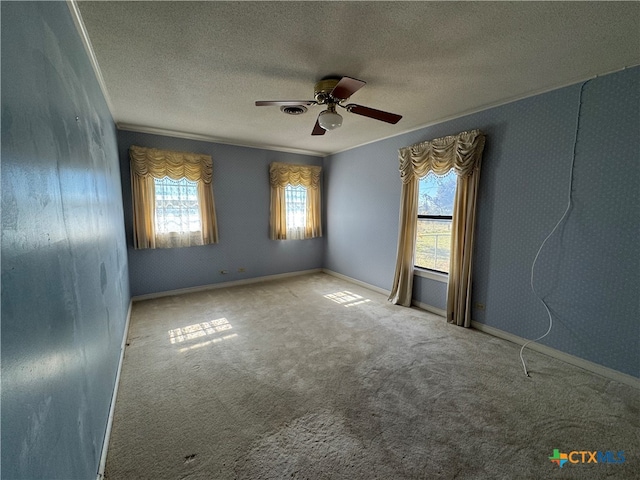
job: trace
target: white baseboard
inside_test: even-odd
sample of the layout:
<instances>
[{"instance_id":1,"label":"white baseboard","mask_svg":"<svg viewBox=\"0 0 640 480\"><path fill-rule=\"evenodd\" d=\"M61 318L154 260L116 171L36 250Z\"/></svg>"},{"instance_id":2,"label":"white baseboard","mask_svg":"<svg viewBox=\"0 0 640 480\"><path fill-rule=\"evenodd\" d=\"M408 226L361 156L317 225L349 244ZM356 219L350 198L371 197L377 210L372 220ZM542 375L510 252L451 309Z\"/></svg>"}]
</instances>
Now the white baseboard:
<instances>
[{"instance_id":1,"label":"white baseboard","mask_svg":"<svg viewBox=\"0 0 640 480\"><path fill-rule=\"evenodd\" d=\"M640 379L581 358L535 342L527 345L527 348L549 356L586 370L604 377L630 386L640 390ZM473 328L496 337L521 345L529 341L523 338L490 326L485 325L475 321L471 322Z\"/></svg>"},{"instance_id":2,"label":"white baseboard","mask_svg":"<svg viewBox=\"0 0 640 480\"><path fill-rule=\"evenodd\" d=\"M132 310L132 300L130 300L126 319L121 347L120 355L114 386L109 412L106 430L103 442L101 456L97 476L97 480L103 480L106 464L109 443L115 409L116 402L119 385L121 371L123 363Z\"/></svg>"},{"instance_id":3,"label":"white baseboard","mask_svg":"<svg viewBox=\"0 0 640 480\"><path fill-rule=\"evenodd\" d=\"M390 291L367 283L342 274L326 269L322 269L323 272L349 282L388 296L392 293ZM429 312L440 316L446 318L446 311L419 301L412 300L412 305Z\"/></svg>"},{"instance_id":4,"label":"white baseboard","mask_svg":"<svg viewBox=\"0 0 640 480\"><path fill-rule=\"evenodd\" d=\"M322 272L387 296L391 295L390 291L328 269L312 269L306 270L220 283L137 296L133 297L131 301L137 301L180 294L249 284L307 274ZM527 348L544 354L610 379L640 389L640 379L569 354L537 343L530 343ZM521 345L528 341L520 337L487 325L472 321L472 327L487 334ZM412 299L412 305L434 314L446 318L446 311Z\"/></svg>"},{"instance_id":5,"label":"white baseboard","mask_svg":"<svg viewBox=\"0 0 640 480\"><path fill-rule=\"evenodd\" d=\"M412 305L413 305L419 308L442 317L446 320L447 315L446 314L446 310L440 309L424 303L414 300L412 300Z\"/></svg>"},{"instance_id":6,"label":"white baseboard","mask_svg":"<svg viewBox=\"0 0 640 480\"><path fill-rule=\"evenodd\" d=\"M322 269L322 272L349 282L363 287L385 295L388 296L390 295L390 291L374 285L366 283L348 276L338 273L328 269Z\"/></svg>"},{"instance_id":7,"label":"white baseboard","mask_svg":"<svg viewBox=\"0 0 640 480\"><path fill-rule=\"evenodd\" d=\"M595 363L537 343L530 343L527 348L544 354L612 380L619 382L640 390L640 379ZM527 340L496 328L472 321L472 327L487 334L521 345L527 342ZM324 268L323 272L344 280L386 295L390 295L390 291L381 288L353 278ZM446 311L412 299L412 305L434 314L438 315L446 319Z\"/></svg>"},{"instance_id":8,"label":"white baseboard","mask_svg":"<svg viewBox=\"0 0 640 480\"><path fill-rule=\"evenodd\" d=\"M147 294L132 297L133 302L183 294L230 287L250 284L274 280L296 276L322 272L321 268L284 273L264 276L232 281L204 285Z\"/></svg>"}]
</instances>

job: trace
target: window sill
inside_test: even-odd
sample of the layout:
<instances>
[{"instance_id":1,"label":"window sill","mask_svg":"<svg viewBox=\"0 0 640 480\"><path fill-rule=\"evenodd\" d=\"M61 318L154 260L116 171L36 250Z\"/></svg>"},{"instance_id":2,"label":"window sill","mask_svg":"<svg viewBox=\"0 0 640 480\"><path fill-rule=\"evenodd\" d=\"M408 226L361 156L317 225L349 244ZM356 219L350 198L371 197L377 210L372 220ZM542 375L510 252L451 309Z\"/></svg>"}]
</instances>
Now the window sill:
<instances>
[{"instance_id":1,"label":"window sill","mask_svg":"<svg viewBox=\"0 0 640 480\"><path fill-rule=\"evenodd\" d=\"M444 283L448 283L448 274L444 273L436 272L415 267L413 272L414 276L419 276Z\"/></svg>"}]
</instances>

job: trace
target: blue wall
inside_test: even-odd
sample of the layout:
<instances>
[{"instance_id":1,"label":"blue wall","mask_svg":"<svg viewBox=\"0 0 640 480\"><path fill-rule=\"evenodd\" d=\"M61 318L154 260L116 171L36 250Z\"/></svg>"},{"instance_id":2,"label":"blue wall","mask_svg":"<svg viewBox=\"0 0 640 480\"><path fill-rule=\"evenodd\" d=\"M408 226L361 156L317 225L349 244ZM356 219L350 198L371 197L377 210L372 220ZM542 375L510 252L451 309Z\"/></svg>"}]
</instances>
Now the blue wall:
<instances>
[{"instance_id":1,"label":"blue wall","mask_svg":"<svg viewBox=\"0 0 640 480\"><path fill-rule=\"evenodd\" d=\"M314 268L321 266L389 290L394 271L400 194L396 150L408 144L480 127L487 135L480 190L473 301L486 304L486 310L474 312L474 320L529 339L546 331L547 317L528 287L531 263L540 244L564 210L580 86L572 86L320 159L314 157L127 132L117 133L70 15L64 2L2 2L2 277L2 405L2 478L88 479L96 477L130 297L128 255L134 295ZM640 283L640 193L640 68L636 68L592 80L585 86L575 168L574 207L558 235L549 242L539 262L535 284L548 301L557 321L546 345L640 378L638 287ZM218 245L168 250L133 250L131 246L131 203L127 148L130 144L211 154L214 160L214 190L221 238ZM269 189L267 180L268 164L273 161L324 165L326 238L300 241L272 241L268 239ZM445 301L443 284L422 278L416 280L415 299L443 309Z\"/></svg>"},{"instance_id":2,"label":"blue wall","mask_svg":"<svg viewBox=\"0 0 640 480\"><path fill-rule=\"evenodd\" d=\"M525 338L536 338L545 332L549 323L543 307L532 294L529 284L531 265L538 248L562 214L566 206L580 88L580 83L327 157L325 161L326 209L325 268L390 290L395 266L400 195L397 150L407 145L479 127L487 137L480 182L472 301L486 304L486 310L474 310L473 320ZM564 226L542 252L536 271L536 286L549 303L556 319L552 333L540 343L631 375L640 376L640 304L637 297L640 284L640 253L637 246L640 235L640 134L640 67L594 79L585 85L575 167L574 206ZM419 277L414 290L414 299L444 309L446 292L442 283Z\"/></svg>"},{"instance_id":3,"label":"blue wall","mask_svg":"<svg viewBox=\"0 0 640 480\"><path fill-rule=\"evenodd\" d=\"M134 296L171 290L322 267L323 245L322 238L284 241L269 239L270 190L269 185L269 163L276 161L303 164L321 165L322 159L317 157L168 137L124 131L118 131L120 155L131 288ZM172 249L133 249L131 187L128 148L132 145L199 153L211 155L213 160L213 187L219 234L219 244ZM221 274L220 270L228 270L228 274Z\"/></svg>"},{"instance_id":4,"label":"blue wall","mask_svg":"<svg viewBox=\"0 0 640 480\"><path fill-rule=\"evenodd\" d=\"M91 479L96 477L120 352L129 301L129 290L116 134L114 124L65 2L1 2L2 33L2 150L2 303L1 307L2 407L2 479Z\"/></svg>"}]
</instances>

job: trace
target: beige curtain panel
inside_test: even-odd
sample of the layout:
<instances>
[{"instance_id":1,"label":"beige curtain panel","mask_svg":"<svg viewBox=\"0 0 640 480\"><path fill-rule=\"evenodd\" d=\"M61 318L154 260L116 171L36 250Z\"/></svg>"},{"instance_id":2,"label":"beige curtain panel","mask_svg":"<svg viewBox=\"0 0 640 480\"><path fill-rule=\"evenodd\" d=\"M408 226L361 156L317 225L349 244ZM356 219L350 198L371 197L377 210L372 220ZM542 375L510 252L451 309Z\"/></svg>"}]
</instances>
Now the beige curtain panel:
<instances>
[{"instance_id":1,"label":"beige curtain panel","mask_svg":"<svg viewBox=\"0 0 640 480\"><path fill-rule=\"evenodd\" d=\"M318 166L299 165L276 162L272 162L269 169L270 185L270 239L281 240L287 239L285 187L289 185L296 186L300 185L305 187L307 191L306 218L304 238L322 237L321 216L321 195L320 180L322 168Z\"/></svg>"},{"instance_id":2,"label":"beige curtain panel","mask_svg":"<svg viewBox=\"0 0 640 480\"><path fill-rule=\"evenodd\" d=\"M392 303L407 306L411 306L417 221L419 179L431 172L441 175L453 169L458 177L453 211L451 252L447 296L447 321L462 326L470 327L471 275L473 246L475 229L476 203L481 161L485 138L478 129L413 145L399 150L400 175L402 183L397 260L392 290L389 299Z\"/></svg>"},{"instance_id":3,"label":"beige curtain panel","mask_svg":"<svg viewBox=\"0 0 640 480\"><path fill-rule=\"evenodd\" d=\"M213 170L211 156L185 152L178 152L135 146L131 146L129 150L130 155L134 218L134 247L138 249L147 248L159 248L175 244L188 245L200 245L218 243L218 234L214 200L212 188L212 178ZM167 177L177 181L183 178L197 183L198 193L198 202L201 224L201 231L183 233L185 241L175 240L181 233L171 232L171 242L156 231L155 218L156 199L155 201L155 179L161 179Z\"/></svg>"}]
</instances>

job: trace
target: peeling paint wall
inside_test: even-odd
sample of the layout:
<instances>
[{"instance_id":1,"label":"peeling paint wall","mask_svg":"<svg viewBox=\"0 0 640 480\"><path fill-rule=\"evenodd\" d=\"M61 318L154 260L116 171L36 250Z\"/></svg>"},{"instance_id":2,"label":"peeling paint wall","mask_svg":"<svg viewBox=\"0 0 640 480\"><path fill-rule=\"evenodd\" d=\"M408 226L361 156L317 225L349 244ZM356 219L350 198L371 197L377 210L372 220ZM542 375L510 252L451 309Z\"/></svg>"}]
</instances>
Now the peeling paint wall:
<instances>
[{"instance_id":1,"label":"peeling paint wall","mask_svg":"<svg viewBox=\"0 0 640 480\"><path fill-rule=\"evenodd\" d=\"M1 418L2 479L96 479L130 297L119 166L115 127L65 2L1 2L2 189L2 304L1 308L2 406Z\"/></svg>"}]
</instances>

